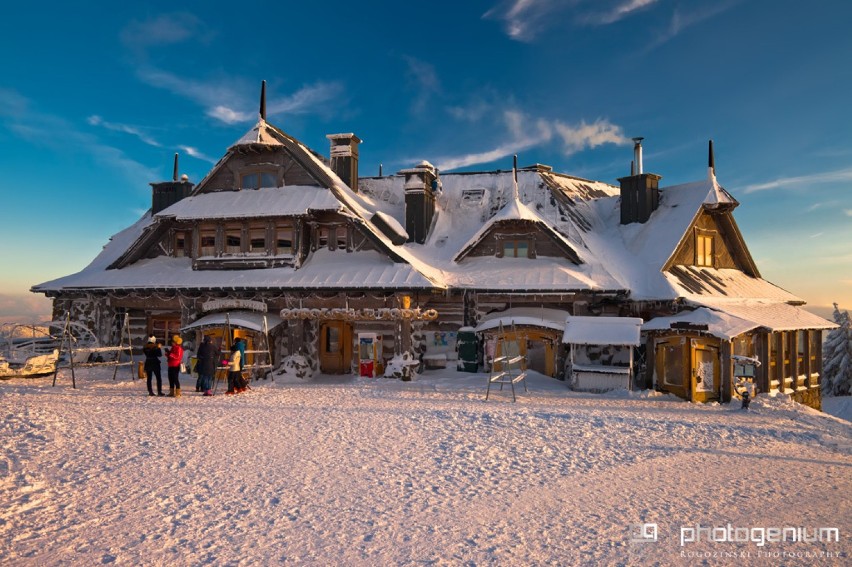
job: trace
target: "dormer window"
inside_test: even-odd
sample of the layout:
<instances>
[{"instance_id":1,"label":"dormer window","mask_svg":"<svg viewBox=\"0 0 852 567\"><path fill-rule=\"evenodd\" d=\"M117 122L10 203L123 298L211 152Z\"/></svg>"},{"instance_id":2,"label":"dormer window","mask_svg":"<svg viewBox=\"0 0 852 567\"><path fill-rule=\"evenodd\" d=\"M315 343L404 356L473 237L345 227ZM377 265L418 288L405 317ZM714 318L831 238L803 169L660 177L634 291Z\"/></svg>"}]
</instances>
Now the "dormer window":
<instances>
[{"instance_id":1,"label":"dormer window","mask_svg":"<svg viewBox=\"0 0 852 567\"><path fill-rule=\"evenodd\" d=\"M186 232L182 231L176 231L174 234L173 249L173 253L174 257L183 257L187 256L188 248L187 236Z\"/></svg>"},{"instance_id":2,"label":"dormer window","mask_svg":"<svg viewBox=\"0 0 852 567\"><path fill-rule=\"evenodd\" d=\"M267 250L266 241L266 225L252 225L249 230L248 251L253 254L265 254Z\"/></svg>"},{"instance_id":3,"label":"dormer window","mask_svg":"<svg viewBox=\"0 0 852 567\"><path fill-rule=\"evenodd\" d=\"M216 233L215 229L205 229L200 232L199 243L199 257L215 256Z\"/></svg>"},{"instance_id":4,"label":"dormer window","mask_svg":"<svg viewBox=\"0 0 852 567\"><path fill-rule=\"evenodd\" d=\"M695 244L695 266L714 267L714 235L711 231L696 231Z\"/></svg>"},{"instance_id":5,"label":"dormer window","mask_svg":"<svg viewBox=\"0 0 852 567\"><path fill-rule=\"evenodd\" d=\"M240 175L240 189L249 189L272 188L279 186L277 173L274 171L257 171L255 172L247 173Z\"/></svg>"},{"instance_id":6,"label":"dormer window","mask_svg":"<svg viewBox=\"0 0 852 567\"><path fill-rule=\"evenodd\" d=\"M226 228L224 248L223 251L226 254L239 254L242 250L242 231L240 226L230 226Z\"/></svg>"},{"instance_id":7,"label":"dormer window","mask_svg":"<svg viewBox=\"0 0 852 567\"><path fill-rule=\"evenodd\" d=\"M289 224L283 224L276 227L276 254L281 255L286 255L293 254L293 226Z\"/></svg>"},{"instance_id":8,"label":"dormer window","mask_svg":"<svg viewBox=\"0 0 852 567\"><path fill-rule=\"evenodd\" d=\"M503 240L502 245L502 257L517 258L529 258L530 243L529 240L523 239L515 239L513 240Z\"/></svg>"}]
</instances>

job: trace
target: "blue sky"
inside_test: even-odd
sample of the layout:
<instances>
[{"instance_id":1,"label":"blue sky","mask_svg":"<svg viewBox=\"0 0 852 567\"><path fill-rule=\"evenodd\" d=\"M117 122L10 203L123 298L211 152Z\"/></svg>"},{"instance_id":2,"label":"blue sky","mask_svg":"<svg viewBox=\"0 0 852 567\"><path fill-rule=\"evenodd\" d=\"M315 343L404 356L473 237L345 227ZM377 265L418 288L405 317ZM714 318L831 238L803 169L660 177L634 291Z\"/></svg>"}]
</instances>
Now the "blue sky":
<instances>
[{"instance_id":1,"label":"blue sky","mask_svg":"<svg viewBox=\"0 0 852 567\"><path fill-rule=\"evenodd\" d=\"M327 133L353 131L361 137L361 174L390 173L426 159L446 170L508 169L516 152L521 165L538 162L570 174L613 183L629 171L632 136L645 136L645 170L663 175L663 186L705 177L707 139L714 139L718 180L742 203L734 214L763 276L817 306L838 303L852 309L852 36L852 3L842 0L805 3L785 0L546 0L329 2L243 2L236 11L231 2L38 3L6 7L0 27L0 145L0 182L4 199L1 227L0 316L22 314L40 304L27 291L31 285L82 269L111 235L132 223L150 206L150 182L171 179L173 152L180 152L180 170L195 181L256 121L260 80L268 80L268 120L323 154L328 154Z\"/></svg>"}]
</instances>

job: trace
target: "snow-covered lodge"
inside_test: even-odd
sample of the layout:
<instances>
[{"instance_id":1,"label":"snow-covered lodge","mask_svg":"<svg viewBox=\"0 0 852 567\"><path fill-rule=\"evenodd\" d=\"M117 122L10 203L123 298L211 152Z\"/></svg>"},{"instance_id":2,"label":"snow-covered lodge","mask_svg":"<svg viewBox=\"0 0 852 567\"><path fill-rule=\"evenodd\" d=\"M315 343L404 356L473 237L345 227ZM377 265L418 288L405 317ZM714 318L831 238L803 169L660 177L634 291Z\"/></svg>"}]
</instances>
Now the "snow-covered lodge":
<instances>
[{"instance_id":1,"label":"snow-covered lodge","mask_svg":"<svg viewBox=\"0 0 852 567\"><path fill-rule=\"evenodd\" d=\"M506 337L518 337L531 368L581 389L654 388L696 401L729 400L737 356L760 359L755 378L759 391L783 390L801 402L820 407L821 331L834 325L802 309L803 300L763 279L732 215L738 203L716 180L711 143L707 173L695 183L660 187L661 176L643 171L640 140L636 141L634 171L616 186L557 173L544 164L482 173L442 173L425 161L390 176L360 177L358 167L360 139L353 134L330 134L330 156L324 157L266 121L262 96L260 121L233 145L197 185L175 173L172 181L152 183L152 210L113 238L84 270L31 288L54 299L54 318L83 322L107 344L115 344L123 314L129 318L134 345L141 346L147 336L220 334L227 323L254 338L268 328L274 365L299 352L315 370L327 373L358 372L358 336L373 336L378 340L378 368L397 353L412 352L430 367L483 368Z\"/></svg>"}]
</instances>

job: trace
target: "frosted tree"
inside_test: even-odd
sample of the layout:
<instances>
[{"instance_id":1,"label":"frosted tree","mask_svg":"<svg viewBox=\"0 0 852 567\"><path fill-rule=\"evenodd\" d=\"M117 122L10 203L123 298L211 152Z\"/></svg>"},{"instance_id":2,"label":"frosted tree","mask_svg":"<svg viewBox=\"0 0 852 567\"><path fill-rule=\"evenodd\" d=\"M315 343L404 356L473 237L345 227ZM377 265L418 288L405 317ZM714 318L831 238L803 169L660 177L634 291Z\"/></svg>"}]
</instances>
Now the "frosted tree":
<instances>
[{"instance_id":1,"label":"frosted tree","mask_svg":"<svg viewBox=\"0 0 852 567\"><path fill-rule=\"evenodd\" d=\"M848 311L840 311L838 306L835 302L833 318L839 327L829 332L823 347L823 374L822 389L824 394L830 396L852 395L852 321Z\"/></svg>"}]
</instances>

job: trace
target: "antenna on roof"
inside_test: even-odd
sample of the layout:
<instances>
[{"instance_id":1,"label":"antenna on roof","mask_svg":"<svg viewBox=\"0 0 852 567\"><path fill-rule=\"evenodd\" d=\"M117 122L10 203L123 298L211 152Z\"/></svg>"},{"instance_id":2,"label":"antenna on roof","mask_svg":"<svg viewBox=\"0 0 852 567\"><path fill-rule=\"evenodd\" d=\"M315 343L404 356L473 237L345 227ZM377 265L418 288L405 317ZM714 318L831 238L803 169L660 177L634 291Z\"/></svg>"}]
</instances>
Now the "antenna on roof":
<instances>
[{"instance_id":1,"label":"antenna on roof","mask_svg":"<svg viewBox=\"0 0 852 567\"><path fill-rule=\"evenodd\" d=\"M266 121L266 81L263 79L262 83L260 99L259 115L261 120Z\"/></svg>"},{"instance_id":2,"label":"antenna on roof","mask_svg":"<svg viewBox=\"0 0 852 567\"><path fill-rule=\"evenodd\" d=\"M713 144L713 140L711 139L709 140L708 157L708 176L715 177L715 162Z\"/></svg>"},{"instance_id":3,"label":"antenna on roof","mask_svg":"<svg viewBox=\"0 0 852 567\"><path fill-rule=\"evenodd\" d=\"M174 157L173 176L173 181L178 181L178 160L179 154L175 153Z\"/></svg>"},{"instance_id":4,"label":"antenna on roof","mask_svg":"<svg viewBox=\"0 0 852 567\"><path fill-rule=\"evenodd\" d=\"M379 177L382 177L383 175L382 167L382 163L380 163L379 166Z\"/></svg>"}]
</instances>

